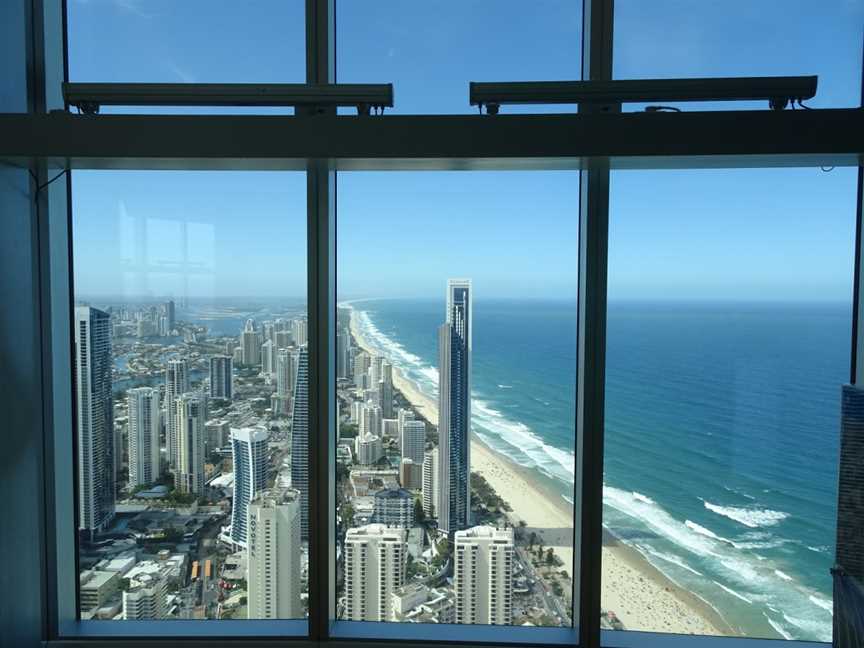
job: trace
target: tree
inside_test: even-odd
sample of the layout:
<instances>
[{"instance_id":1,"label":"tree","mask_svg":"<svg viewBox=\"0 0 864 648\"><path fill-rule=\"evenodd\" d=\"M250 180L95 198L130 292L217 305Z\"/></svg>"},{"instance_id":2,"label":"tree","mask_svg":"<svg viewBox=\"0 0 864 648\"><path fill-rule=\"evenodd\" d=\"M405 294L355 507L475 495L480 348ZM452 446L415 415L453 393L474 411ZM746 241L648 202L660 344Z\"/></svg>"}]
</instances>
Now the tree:
<instances>
[{"instance_id":1,"label":"tree","mask_svg":"<svg viewBox=\"0 0 864 648\"><path fill-rule=\"evenodd\" d=\"M425 512L423 508L422 501L420 498L415 498L414 505L414 514L415 522L419 523L423 523L425 520Z\"/></svg>"}]
</instances>

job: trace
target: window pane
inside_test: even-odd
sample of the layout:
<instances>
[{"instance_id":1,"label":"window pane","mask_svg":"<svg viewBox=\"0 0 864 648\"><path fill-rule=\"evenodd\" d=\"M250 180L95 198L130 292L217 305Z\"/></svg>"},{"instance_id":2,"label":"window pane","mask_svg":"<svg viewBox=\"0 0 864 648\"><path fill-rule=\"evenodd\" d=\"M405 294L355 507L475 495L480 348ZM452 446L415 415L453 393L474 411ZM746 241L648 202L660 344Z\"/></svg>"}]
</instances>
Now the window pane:
<instances>
[{"instance_id":1,"label":"window pane","mask_svg":"<svg viewBox=\"0 0 864 648\"><path fill-rule=\"evenodd\" d=\"M861 25L864 20L864 4L855 1L816 3L805 0L732 0L693 3L680 0L617 0L615 6L614 76L621 79L756 76L819 75L817 95L806 104L816 107L858 107L861 99L862 38ZM729 102L716 104L698 104L699 108L724 109L768 108L765 102ZM676 104L684 109L695 104ZM641 106L631 105L627 108L642 110Z\"/></svg>"},{"instance_id":2,"label":"window pane","mask_svg":"<svg viewBox=\"0 0 864 648\"><path fill-rule=\"evenodd\" d=\"M849 380L856 171L838 168L826 174L818 169L625 172L613 173L610 219L604 516L608 537L603 553L602 603L606 628L830 641L832 629L832 567L835 540L837 467L841 386Z\"/></svg>"},{"instance_id":3,"label":"window pane","mask_svg":"<svg viewBox=\"0 0 864 648\"><path fill-rule=\"evenodd\" d=\"M395 113L474 113L478 109L469 105L469 81L571 80L580 78L582 3L569 0L540 0L527 4L519 0L445 0L433 3L405 2L398 0L361 1L341 0L337 6L337 80L343 83L394 83ZM501 112L537 112L538 108L507 106Z\"/></svg>"},{"instance_id":4,"label":"window pane","mask_svg":"<svg viewBox=\"0 0 864 648\"><path fill-rule=\"evenodd\" d=\"M571 172L517 173L456 173L344 173L339 178L337 375L339 419L337 502L338 616L342 620L512 625L572 626L574 561L574 433L578 202L578 174Z\"/></svg>"},{"instance_id":5,"label":"window pane","mask_svg":"<svg viewBox=\"0 0 864 648\"><path fill-rule=\"evenodd\" d=\"M73 173L73 231L77 478L81 619L298 619L306 616L307 500L306 309L306 241L305 174L276 172L124 172L80 171Z\"/></svg>"}]
</instances>

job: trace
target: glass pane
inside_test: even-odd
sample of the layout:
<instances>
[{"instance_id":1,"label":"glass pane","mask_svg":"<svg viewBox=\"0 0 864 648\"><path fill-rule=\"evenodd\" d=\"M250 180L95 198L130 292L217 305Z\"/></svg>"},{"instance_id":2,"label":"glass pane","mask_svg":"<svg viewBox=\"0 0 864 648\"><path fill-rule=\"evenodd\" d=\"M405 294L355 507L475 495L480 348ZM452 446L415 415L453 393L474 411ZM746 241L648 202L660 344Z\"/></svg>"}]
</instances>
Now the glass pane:
<instances>
[{"instance_id":1,"label":"glass pane","mask_svg":"<svg viewBox=\"0 0 864 648\"><path fill-rule=\"evenodd\" d=\"M614 76L619 79L748 76L782 76L815 75L819 76L816 96L805 104L815 107L858 107L861 101L862 25L864 21L864 3L857 1L818 3L805 0L732 0L693 3L680 0L616 0L615 7ZM683 109L767 109L766 102L727 102L712 104L675 104ZM642 106L629 105L627 110L642 110Z\"/></svg>"},{"instance_id":2,"label":"glass pane","mask_svg":"<svg viewBox=\"0 0 864 648\"><path fill-rule=\"evenodd\" d=\"M849 381L856 172L838 168L827 174L819 169L614 172L610 215L604 521L608 534L602 555L604 628L828 641L832 640L832 585L830 573L834 554L841 385Z\"/></svg>"},{"instance_id":3,"label":"glass pane","mask_svg":"<svg viewBox=\"0 0 864 648\"><path fill-rule=\"evenodd\" d=\"M386 111L404 114L477 112L477 108L469 105L469 81L489 81L573 80L581 77L581 49L582 3L569 0L537 0L529 4L519 0L444 0L428 3L381 0L374 2L342 0L337 3L337 80L342 83L393 83L395 108ZM539 112L536 107L506 106L501 112ZM573 107L556 109L574 111Z\"/></svg>"},{"instance_id":4,"label":"glass pane","mask_svg":"<svg viewBox=\"0 0 864 648\"><path fill-rule=\"evenodd\" d=\"M305 174L277 172L76 171L73 175L73 223L76 416L80 589L81 619L278 619L306 617L307 529L306 237Z\"/></svg>"},{"instance_id":5,"label":"glass pane","mask_svg":"<svg viewBox=\"0 0 864 648\"><path fill-rule=\"evenodd\" d=\"M357 621L555 626L572 626L574 558L574 430L578 203L578 174L571 172L515 173L357 173L339 175L337 368L339 411L337 503L338 619Z\"/></svg>"},{"instance_id":6,"label":"glass pane","mask_svg":"<svg viewBox=\"0 0 864 648\"><path fill-rule=\"evenodd\" d=\"M303 0L258 0L241 4L194 0L69 0L67 8L69 76L71 82L154 83L305 83L305 13ZM291 114L292 109L271 107L203 109L198 107L120 107L106 106L101 113L220 113Z\"/></svg>"}]
</instances>

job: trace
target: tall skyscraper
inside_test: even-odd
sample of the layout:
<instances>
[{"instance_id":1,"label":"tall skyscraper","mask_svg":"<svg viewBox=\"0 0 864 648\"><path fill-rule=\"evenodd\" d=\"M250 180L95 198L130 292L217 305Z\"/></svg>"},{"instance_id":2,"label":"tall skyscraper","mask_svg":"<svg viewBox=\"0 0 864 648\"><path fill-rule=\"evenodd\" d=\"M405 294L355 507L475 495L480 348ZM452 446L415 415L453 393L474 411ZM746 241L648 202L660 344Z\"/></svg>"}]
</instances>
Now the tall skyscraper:
<instances>
[{"instance_id":1,"label":"tall skyscraper","mask_svg":"<svg viewBox=\"0 0 864 648\"><path fill-rule=\"evenodd\" d=\"M355 355L353 371L354 371L354 384L361 389L365 389L368 385L368 373L370 365L370 356L365 352L360 352Z\"/></svg>"},{"instance_id":2,"label":"tall skyscraper","mask_svg":"<svg viewBox=\"0 0 864 648\"><path fill-rule=\"evenodd\" d=\"M261 357L262 373L274 374L276 370L276 356L274 344L271 340L266 340L261 346Z\"/></svg>"},{"instance_id":3,"label":"tall skyscraper","mask_svg":"<svg viewBox=\"0 0 864 648\"><path fill-rule=\"evenodd\" d=\"M233 498L230 535L233 542L243 548L247 548L247 533L249 505L267 486L267 430L262 428L232 428L231 433L232 455L234 470Z\"/></svg>"},{"instance_id":4,"label":"tall skyscraper","mask_svg":"<svg viewBox=\"0 0 864 648\"><path fill-rule=\"evenodd\" d=\"M456 623L465 624L508 625L512 623L512 585L514 542L513 529L478 526L466 530L456 531L454 535L454 580Z\"/></svg>"},{"instance_id":5,"label":"tall skyscraper","mask_svg":"<svg viewBox=\"0 0 864 648\"><path fill-rule=\"evenodd\" d=\"M114 438L112 383L112 352L110 332L110 315L100 310L85 306L75 307L75 329L74 334L76 402L78 449L78 483L79 527L91 533L104 530L113 518L115 509Z\"/></svg>"},{"instance_id":6,"label":"tall skyscraper","mask_svg":"<svg viewBox=\"0 0 864 648\"><path fill-rule=\"evenodd\" d=\"M285 619L300 618L304 615L301 603L301 552L300 493L292 489L273 489L264 492L250 504L248 526L248 619Z\"/></svg>"},{"instance_id":7,"label":"tall skyscraper","mask_svg":"<svg viewBox=\"0 0 864 648\"><path fill-rule=\"evenodd\" d=\"M380 395L380 400L382 412L384 418L393 418L394 414L393 407L393 390L392 365L384 360L381 364L381 376L378 387Z\"/></svg>"},{"instance_id":8,"label":"tall skyscraper","mask_svg":"<svg viewBox=\"0 0 864 648\"><path fill-rule=\"evenodd\" d=\"M169 466L172 471L176 470L177 460L177 434L176 399L182 394L191 391L187 359L180 358L168 360L165 372L165 409L166 443Z\"/></svg>"},{"instance_id":9,"label":"tall skyscraper","mask_svg":"<svg viewBox=\"0 0 864 648\"><path fill-rule=\"evenodd\" d=\"M170 300L164 304L164 311L169 331L173 331L175 329L176 321L175 302L172 300Z\"/></svg>"},{"instance_id":10,"label":"tall skyscraper","mask_svg":"<svg viewBox=\"0 0 864 648\"><path fill-rule=\"evenodd\" d=\"M390 528L380 524L371 524L367 526L349 529L346 533L344 550L345 554L345 619L359 621L386 621L390 619L391 596L404 583L407 560L406 529Z\"/></svg>"},{"instance_id":11,"label":"tall skyscraper","mask_svg":"<svg viewBox=\"0 0 864 648\"><path fill-rule=\"evenodd\" d=\"M337 378L348 378L350 369L350 353L351 345L349 331L341 329L337 332L336 349L337 356L336 358Z\"/></svg>"},{"instance_id":12,"label":"tall skyscraper","mask_svg":"<svg viewBox=\"0 0 864 648\"><path fill-rule=\"evenodd\" d=\"M439 450L437 447L425 452L422 470L422 498L424 514L428 517L436 517L438 514L438 500L440 495L438 482L439 476Z\"/></svg>"},{"instance_id":13,"label":"tall skyscraper","mask_svg":"<svg viewBox=\"0 0 864 648\"><path fill-rule=\"evenodd\" d=\"M147 387L132 388L127 392L129 421L128 428L129 484L132 488L156 482L160 476L160 402L158 390Z\"/></svg>"},{"instance_id":14,"label":"tall skyscraper","mask_svg":"<svg viewBox=\"0 0 864 648\"><path fill-rule=\"evenodd\" d=\"M446 323L439 328L439 473L438 486L440 490L438 517L439 529L449 534L469 526L470 504L470 486L469 482L470 460L471 386L472 315L472 296L470 280L450 279L447 286L447 302Z\"/></svg>"},{"instance_id":15,"label":"tall skyscraper","mask_svg":"<svg viewBox=\"0 0 864 648\"><path fill-rule=\"evenodd\" d=\"M368 402L361 408L360 413L358 436L376 436L380 437L382 433L382 420L381 409L376 403Z\"/></svg>"},{"instance_id":16,"label":"tall skyscraper","mask_svg":"<svg viewBox=\"0 0 864 648\"><path fill-rule=\"evenodd\" d=\"M255 328L255 323L253 319L248 319L241 334L242 363L247 366L254 366L261 364L261 341L259 333Z\"/></svg>"},{"instance_id":17,"label":"tall skyscraper","mask_svg":"<svg viewBox=\"0 0 864 648\"><path fill-rule=\"evenodd\" d=\"M232 357L224 355L210 356L209 363L209 374L210 394L211 398L231 400L233 397L233 361Z\"/></svg>"},{"instance_id":18,"label":"tall skyscraper","mask_svg":"<svg viewBox=\"0 0 864 648\"><path fill-rule=\"evenodd\" d=\"M309 432L308 425L309 406L308 401L308 351L305 345L300 348L297 360L297 369L294 381L294 390L292 420L291 473L292 487L300 492L301 500L301 532L304 539L308 538L309 492L308 449Z\"/></svg>"},{"instance_id":19,"label":"tall skyscraper","mask_svg":"<svg viewBox=\"0 0 864 648\"><path fill-rule=\"evenodd\" d=\"M287 348L293 345L293 335L291 331L283 329L277 329L274 333L274 344L277 349Z\"/></svg>"},{"instance_id":20,"label":"tall skyscraper","mask_svg":"<svg viewBox=\"0 0 864 648\"><path fill-rule=\"evenodd\" d=\"M400 443L401 457L411 459L411 461L418 465L422 465L424 458L426 431L425 421L420 420L408 420L403 423L400 438Z\"/></svg>"},{"instance_id":21,"label":"tall skyscraper","mask_svg":"<svg viewBox=\"0 0 864 648\"><path fill-rule=\"evenodd\" d=\"M204 489L204 450L205 446L206 400L203 394L195 392L189 392L179 396L176 401L176 408L178 447L177 467L175 473L175 486L180 492L198 494L202 494Z\"/></svg>"},{"instance_id":22,"label":"tall skyscraper","mask_svg":"<svg viewBox=\"0 0 864 648\"><path fill-rule=\"evenodd\" d=\"M296 362L297 356L289 349L283 348L276 351L276 392L278 396L292 397L294 389L294 382L296 371Z\"/></svg>"}]
</instances>

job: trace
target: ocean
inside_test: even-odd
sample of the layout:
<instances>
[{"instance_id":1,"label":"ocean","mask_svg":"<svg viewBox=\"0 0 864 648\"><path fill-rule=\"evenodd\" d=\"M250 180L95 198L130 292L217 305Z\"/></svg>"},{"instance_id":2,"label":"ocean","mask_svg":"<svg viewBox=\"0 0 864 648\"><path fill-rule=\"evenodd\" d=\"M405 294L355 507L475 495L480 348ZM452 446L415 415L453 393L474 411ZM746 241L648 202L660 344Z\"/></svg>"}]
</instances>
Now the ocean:
<instances>
[{"instance_id":1,"label":"ocean","mask_svg":"<svg viewBox=\"0 0 864 648\"><path fill-rule=\"evenodd\" d=\"M608 312L604 510L604 525L678 585L706 600L731 626L750 636L831 641L831 566L834 554L840 387L848 379L851 324L850 304L797 304L612 302ZM473 349L473 432L487 446L554 481L562 498L573 499L576 341L575 303L560 301L478 300L474 302ZM437 394L437 328L444 319L444 302L433 300L365 300L351 303L365 337L431 397Z\"/></svg>"}]
</instances>

